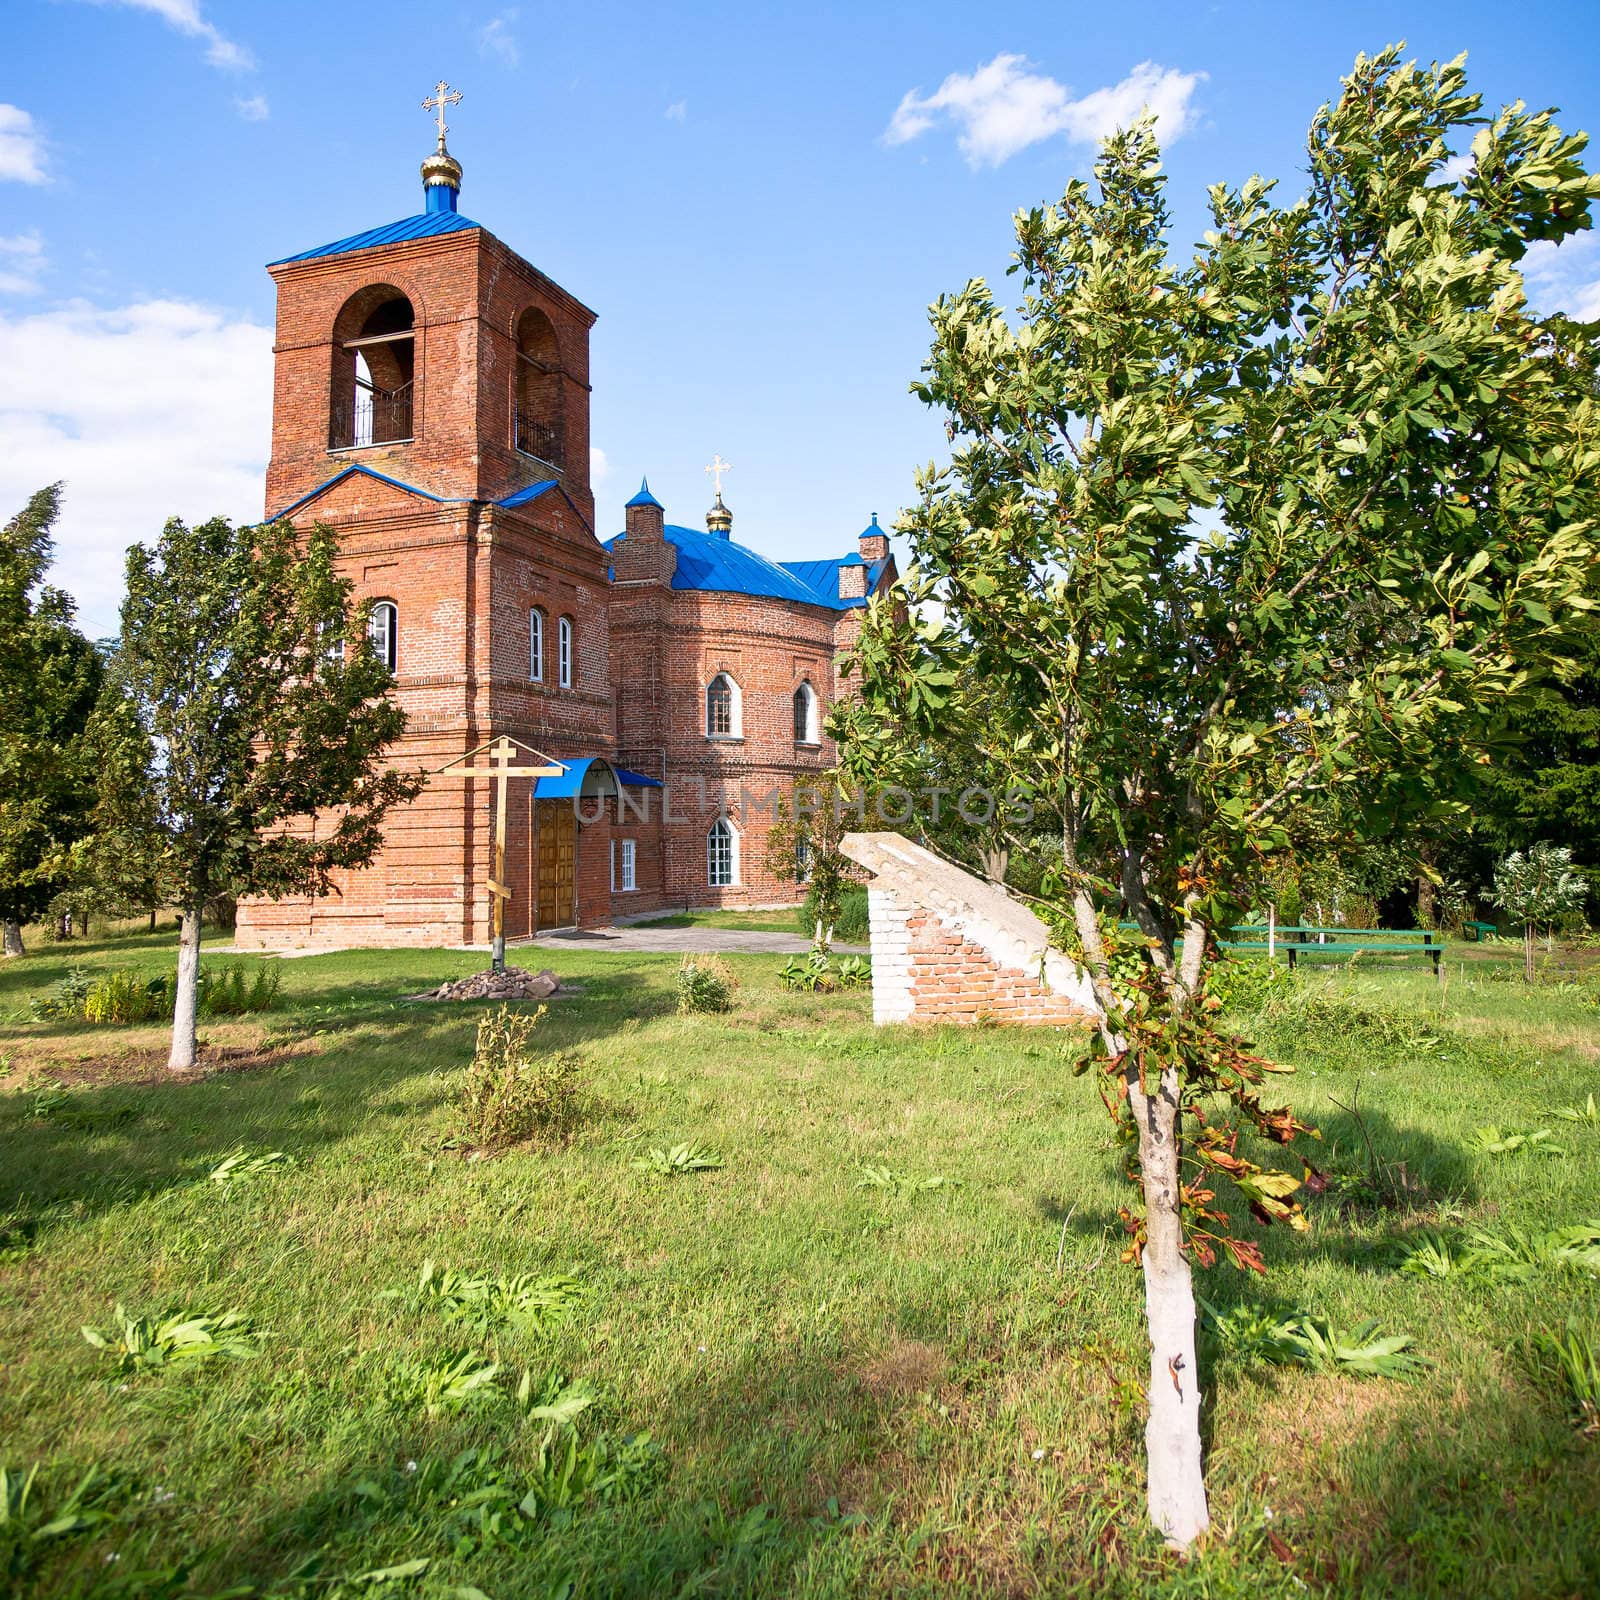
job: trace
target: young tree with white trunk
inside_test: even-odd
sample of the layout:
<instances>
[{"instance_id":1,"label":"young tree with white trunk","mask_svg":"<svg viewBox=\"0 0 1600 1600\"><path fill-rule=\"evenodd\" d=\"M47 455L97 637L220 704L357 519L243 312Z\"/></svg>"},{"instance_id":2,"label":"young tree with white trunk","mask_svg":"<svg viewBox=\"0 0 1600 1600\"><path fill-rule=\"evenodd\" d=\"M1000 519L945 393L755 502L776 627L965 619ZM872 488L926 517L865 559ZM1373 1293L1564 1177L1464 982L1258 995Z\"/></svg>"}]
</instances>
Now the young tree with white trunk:
<instances>
[{"instance_id":1,"label":"young tree with white trunk","mask_svg":"<svg viewBox=\"0 0 1600 1600\"><path fill-rule=\"evenodd\" d=\"M1122 1134L1141 1203L1127 1210L1128 1259L1142 1266L1149 1337L1148 1500L1154 1526L1181 1547L1206 1529L1192 1262L1265 1270L1259 1239L1216 1203L1226 1177L1257 1220L1307 1227L1296 1192L1320 1182L1309 1165L1271 1156L1311 1130L1261 1096L1268 1064L1218 1027L1207 970L1268 861L1325 832L1331 811L1353 837L1387 837L1398 823L1457 810L1538 676L1559 662L1586 621L1585 569L1597 559L1600 419L1573 348L1583 331L1530 314L1517 264L1531 243L1585 229L1599 184L1577 161L1584 142L1518 106L1484 119L1459 62L1419 70L1391 50L1361 60L1310 128L1308 185L1285 204L1264 180L1210 190L1211 227L1189 255L1172 250L1154 129L1145 123L1106 142L1089 182L1016 219L1021 303L1008 315L982 280L933 306L934 348L914 392L944 414L954 459L919 475L919 500L901 519L916 563L896 593L872 605L854 665L863 698L834 717L847 768L865 780L893 772L898 753L936 743L946 716L987 727L981 753L996 793L1021 784L1064 819L1053 894L1108 1018L1087 1060ZM1471 150L1471 169L1452 180L1454 155Z\"/></svg>"},{"instance_id":2,"label":"young tree with white trunk","mask_svg":"<svg viewBox=\"0 0 1600 1600\"><path fill-rule=\"evenodd\" d=\"M335 536L323 525L302 536L288 523L235 527L219 518L191 528L174 519L153 548L130 549L120 635L92 732L99 760L99 796L89 854L106 881L132 874L180 911L180 941L170 1069L185 1072L195 1067L202 908L212 897L327 892L333 871L367 864L379 848L387 813L419 792L424 778L386 764L385 753L404 731L405 715L387 696L392 677L367 638L365 610L351 607L351 585L334 571Z\"/></svg>"}]
</instances>

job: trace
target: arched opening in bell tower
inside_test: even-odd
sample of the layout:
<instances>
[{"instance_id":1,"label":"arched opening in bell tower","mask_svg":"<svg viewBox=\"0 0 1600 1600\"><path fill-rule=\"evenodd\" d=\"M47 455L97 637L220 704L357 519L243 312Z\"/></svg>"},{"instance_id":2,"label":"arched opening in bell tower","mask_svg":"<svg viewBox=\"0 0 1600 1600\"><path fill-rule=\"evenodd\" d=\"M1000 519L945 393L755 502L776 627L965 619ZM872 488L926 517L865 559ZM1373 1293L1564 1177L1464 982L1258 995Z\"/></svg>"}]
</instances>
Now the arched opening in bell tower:
<instances>
[{"instance_id":1,"label":"arched opening in bell tower","mask_svg":"<svg viewBox=\"0 0 1600 1600\"><path fill-rule=\"evenodd\" d=\"M536 307L528 307L518 318L515 329L516 349L515 448L559 469L565 467L565 444L562 411L562 372L559 345L550 319Z\"/></svg>"},{"instance_id":2,"label":"arched opening in bell tower","mask_svg":"<svg viewBox=\"0 0 1600 1600\"><path fill-rule=\"evenodd\" d=\"M329 439L332 450L409 441L413 436L416 368L414 311L409 297L390 285L373 285L352 296L340 311L334 325L332 390Z\"/></svg>"}]
</instances>

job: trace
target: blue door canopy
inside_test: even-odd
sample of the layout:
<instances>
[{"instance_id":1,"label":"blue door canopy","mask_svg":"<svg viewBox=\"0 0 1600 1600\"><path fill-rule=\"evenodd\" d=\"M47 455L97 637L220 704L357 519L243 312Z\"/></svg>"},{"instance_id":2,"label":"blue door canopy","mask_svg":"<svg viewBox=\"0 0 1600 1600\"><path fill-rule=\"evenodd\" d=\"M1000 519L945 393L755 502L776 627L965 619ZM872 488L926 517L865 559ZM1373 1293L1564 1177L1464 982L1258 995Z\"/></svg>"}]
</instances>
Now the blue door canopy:
<instances>
[{"instance_id":1,"label":"blue door canopy","mask_svg":"<svg viewBox=\"0 0 1600 1600\"><path fill-rule=\"evenodd\" d=\"M656 788L663 787L658 780L615 766L603 757L585 758L567 761L552 756L551 761L565 769L559 776L534 779L534 794L537 799L562 799L580 797L612 797L618 794L618 786Z\"/></svg>"}]
</instances>

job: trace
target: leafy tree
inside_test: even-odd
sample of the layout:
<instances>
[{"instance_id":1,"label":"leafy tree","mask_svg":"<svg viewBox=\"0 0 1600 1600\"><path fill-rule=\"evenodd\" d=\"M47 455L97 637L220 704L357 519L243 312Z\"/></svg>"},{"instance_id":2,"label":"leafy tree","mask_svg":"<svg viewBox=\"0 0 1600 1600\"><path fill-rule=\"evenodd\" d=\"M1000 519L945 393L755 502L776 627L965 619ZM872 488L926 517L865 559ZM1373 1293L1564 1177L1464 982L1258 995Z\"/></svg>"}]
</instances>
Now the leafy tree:
<instances>
[{"instance_id":1,"label":"leafy tree","mask_svg":"<svg viewBox=\"0 0 1600 1600\"><path fill-rule=\"evenodd\" d=\"M92 798L91 773L81 738L99 689L102 663L91 645L73 626L73 604L62 591L42 585L54 549L51 532L60 508L60 484L38 491L0 533L0 918L5 956L23 954L21 925L42 913L58 893L65 851L84 830Z\"/></svg>"},{"instance_id":2,"label":"leafy tree","mask_svg":"<svg viewBox=\"0 0 1600 1600\"><path fill-rule=\"evenodd\" d=\"M989 743L992 787L1026 786L1058 808L1064 823L1055 889L1106 1014L1091 1058L1142 1194L1126 1257L1143 1268L1149 1338L1148 1497L1154 1525L1181 1546L1205 1529L1191 1259L1263 1270L1259 1242L1234 1230L1214 1191L1227 1178L1258 1221L1306 1227L1297 1195L1311 1168L1275 1169L1269 1153L1311 1130L1262 1099L1267 1064L1219 1027L1206 984L1218 931L1237 918L1265 863L1326 822L1326 797L1338 793L1352 828L1374 837L1456 805L1542 669L1566 649L1596 546L1596 404L1571 378L1570 331L1529 317L1517 263L1530 244L1585 228L1599 183L1578 162L1585 141L1517 105L1485 120L1459 61L1418 70L1392 49L1357 61L1338 98L1312 121L1307 192L1283 205L1263 179L1210 189L1211 226L1188 260L1172 255L1157 145L1148 123L1108 140L1088 182L1015 219L1022 303L1010 319L981 279L932 307L933 349L914 393L944 412L954 459L919 473L919 502L901 518L917 561L892 605L874 603L856 655L864 699L852 715L845 761L863 776L898 742L933 736L954 683L983 684L1005 735ZM1130 952L1111 913L1120 898L1141 931ZM1469 138L1474 165L1458 184L1443 169Z\"/></svg>"},{"instance_id":3,"label":"leafy tree","mask_svg":"<svg viewBox=\"0 0 1600 1600\"><path fill-rule=\"evenodd\" d=\"M334 572L335 536L320 524L303 539L289 523L235 528L221 518L190 528L174 518L153 549L136 544L129 552L121 631L95 727L101 774L93 853L105 872L158 887L164 902L179 906L182 924L170 1068L193 1068L202 907L213 897L327 892L333 870L365 865L379 848L386 814L421 791L423 776L387 767L382 757L404 729L404 713L386 697L391 677L367 639L364 612L350 610L350 584Z\"/></svg>"},{"instance_id":4,"label":"leafy tree","mask_svg":"<svg viewBox=\"0 0 1600 1600\"><path fill-rule=\"evenodd\" d=\"M1575 651L1575 670L1563 681L1551 683L1518 721L1519 744L1488 770L1483 796L1475 810L1474 834L1490 849L1505 850L1532 837L1558 841L1567 847L1584 880L1590 916L1600 918L1600 625L1586 629ZM1590 596L1600 604L1600 575L1591 577Z\"/></svg>"},{"instance_id":5,"label":"leafy tree","mask_svg":"<svg viewBox=\"0 0 1600 1600\"><path fill-rule=\"evenodd\" d=\"M854 868L838 847L846 828L846 811L837 772L824 772L809 784L797 784L787 797L779 796L775 818L766 838L766 867L778 880L807 886L807 905L816 913L818 940L825 940L839 918L844 893L853 880Z\"/></svg>"},{"instance_id":6,"label":"leafy tree","mask_svg":"<svg viewBox=\"0 0 1600 1600\"><path fill-rule=\"evenodd\" d=\"M1496 866L1491 899L1523 925L1526 981L1535 981L1534 946L1538 925L1550 926L1579 907L1586 891L1582 877L1573 870L1571 849L1542 842L1534 844L1528 851L1512 851Z\"/></svg>"}]
</instances>

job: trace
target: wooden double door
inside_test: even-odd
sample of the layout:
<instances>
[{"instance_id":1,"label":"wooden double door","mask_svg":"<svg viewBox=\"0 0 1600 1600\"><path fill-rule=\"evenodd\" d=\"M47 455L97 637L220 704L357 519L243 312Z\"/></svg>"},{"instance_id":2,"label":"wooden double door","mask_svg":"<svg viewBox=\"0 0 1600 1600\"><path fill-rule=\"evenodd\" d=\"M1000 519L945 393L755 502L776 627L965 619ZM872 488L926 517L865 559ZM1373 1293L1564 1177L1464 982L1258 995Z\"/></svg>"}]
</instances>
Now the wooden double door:
<instances>
[{"instance_id":1,"label":"wooden double door","mask_svg":"<svg viewBox=\"0 0 1600 1600\"><path fill-rule=\"evenodd\" d=\"M575 901L577 820L570 800L530 800L531 851L535 892L532 898L537 924L528 928L529 933L572 925L574 919Z\"/></svg>"}]
</instances>

